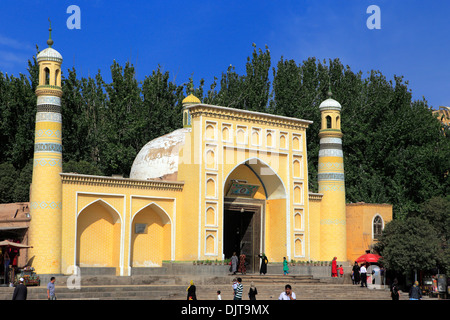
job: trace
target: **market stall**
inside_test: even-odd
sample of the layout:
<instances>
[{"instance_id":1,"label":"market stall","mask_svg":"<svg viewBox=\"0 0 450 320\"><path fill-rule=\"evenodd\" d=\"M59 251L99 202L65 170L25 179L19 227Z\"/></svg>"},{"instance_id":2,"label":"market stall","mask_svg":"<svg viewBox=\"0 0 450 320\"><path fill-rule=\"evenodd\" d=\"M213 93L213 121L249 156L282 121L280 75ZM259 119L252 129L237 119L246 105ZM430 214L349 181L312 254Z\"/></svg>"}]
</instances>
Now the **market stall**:
<instances>
[{"instance_id":1,"label":"market stall","mask_svg":"<svg viewBox=\"0 0 450 320\"><path fill-rule=\"evenodd\" d=\"M3 271L2 282L3 285L17 284L19 279L22 277L25 281L24 282L25 285L39 285L40 281L39 277L34 273L34 268L27 266L22 268L18 268L17 263L17 258L19 254L19 250L24 249L31 248L31 246L26 245L19 243L13 242L8 240L0 241L2 271Z\"/></svg>"}]
</instances>

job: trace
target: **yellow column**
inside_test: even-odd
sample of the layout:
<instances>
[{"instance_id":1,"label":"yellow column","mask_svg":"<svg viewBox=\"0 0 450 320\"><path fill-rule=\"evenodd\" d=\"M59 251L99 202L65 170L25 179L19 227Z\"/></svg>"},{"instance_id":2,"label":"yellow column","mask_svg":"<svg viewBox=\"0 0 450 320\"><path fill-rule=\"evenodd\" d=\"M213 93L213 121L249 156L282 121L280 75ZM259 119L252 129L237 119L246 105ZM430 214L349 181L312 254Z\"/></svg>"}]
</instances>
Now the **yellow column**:
<instances>
[{"instance_id":1,"label":"yellow column","mask_svg":"<svg viewBox=\"0 0 450 320\"><path fill-rule=\"evenodd\" d=\"M321 206L320 228L321 232L321 260L331 260L336 256L338 261L347 261L346 242L346 215L345 192L344 165L342 147L342 135L340 123L340 115L341 105L335 100L331 98L331 91L328 99L323 102L319 107L322 115L322 120L321 129L319 133L320 141L318 172L319 193L323 194Z\"/></svg>"},{"instance_id":2,"label":"yellow column","mask_svg":"<svg viewBox=\"0 0 450 320\"><path fill-rule=\"evenodd\" d=\"M62 148L61 131L62 127L61 110L61 69L62 57L57 51L51 48L50 39L48 42L50 47L41 51L37 57L40 73L39 84L36 90L37 100L37 112L36 116L33 173L30 197L30 208L31 218L29 230L29 243L32 247L29 252L32 259L32 265L38 274L61 274L61 228L62 206L62 185L60 175L62 171Z\"/></svg>"}]
</instances>

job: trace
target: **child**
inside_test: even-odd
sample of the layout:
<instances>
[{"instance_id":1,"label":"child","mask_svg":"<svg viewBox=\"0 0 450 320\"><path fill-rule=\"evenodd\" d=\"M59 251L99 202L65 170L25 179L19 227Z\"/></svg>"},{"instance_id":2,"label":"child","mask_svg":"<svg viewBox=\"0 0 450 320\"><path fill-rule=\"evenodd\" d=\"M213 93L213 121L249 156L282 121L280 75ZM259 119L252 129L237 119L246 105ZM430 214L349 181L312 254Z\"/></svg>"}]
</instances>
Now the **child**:
<instances>
[{"instance_id":1,"label":"child","mask_svg":"<svg viewBox=\"0 0 450 320\"><path fill-rule=\"evenodd\" d=\"M343 277L343 272L344 274L342 265L340 265L338 269L337 267L338 272L340 277Z\"/></svg>"},{"instance_id":2,"label":"child","mask_svg":"<svg viewBox=\"0 0 450 320\"><path fill-rule=\"evenodd\" d=\"M219 291L221 290L217 291L217 300L222 300L221 297L221 291Z\"/></svg>"}]
</instances>

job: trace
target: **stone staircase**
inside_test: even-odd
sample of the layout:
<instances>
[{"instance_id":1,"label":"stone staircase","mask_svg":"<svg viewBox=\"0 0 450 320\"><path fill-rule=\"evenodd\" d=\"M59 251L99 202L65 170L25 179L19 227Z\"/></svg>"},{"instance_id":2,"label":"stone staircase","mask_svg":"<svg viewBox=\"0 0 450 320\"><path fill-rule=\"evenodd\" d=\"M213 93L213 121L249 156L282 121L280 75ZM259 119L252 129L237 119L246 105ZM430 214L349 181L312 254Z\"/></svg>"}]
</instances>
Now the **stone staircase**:
<instances>
[{"instance_id":1,"label":"stone staircase","mask_svg":"<svg viewBox=\"0 0 450 320\"><path fill-rule=\"evenodd\" d=\"M319 279L306 275L271 275L267 274L264 276L249 274L245 275L229 275L221 276L163 275L118 277L109 275L89 276L82 277L80 289L69 289L66 284L67 276L57 277L56 293L59 300L186 300L186 289L191 279L196 283L198 300L217 300L217 290L221 290L222 300L233 300L232 285L232 278L241 276L244 287L243 300L248 300L247 294L252 281L258 290L257 300L277 300L280 294L284 289L285 284L290 284L297 296L297 300L391 300L389 290L385 289L372 289L362 288L358 285L345 284L343 279ZM28 287L28 300L46 300L46 282L42 282L40 287ZM0 300L11 300L14 288L6 287L0 287ZM401 300L407 300L407 293L401 296Z\"/></svg>"}]
</instances>

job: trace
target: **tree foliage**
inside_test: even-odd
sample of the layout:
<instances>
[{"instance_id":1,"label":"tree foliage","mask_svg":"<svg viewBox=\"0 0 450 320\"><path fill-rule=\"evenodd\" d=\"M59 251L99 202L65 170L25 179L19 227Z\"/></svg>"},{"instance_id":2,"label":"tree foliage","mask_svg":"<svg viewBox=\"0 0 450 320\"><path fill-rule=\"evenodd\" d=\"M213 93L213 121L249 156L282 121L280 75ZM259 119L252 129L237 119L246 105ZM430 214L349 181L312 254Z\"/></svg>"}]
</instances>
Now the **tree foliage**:
<instances>
[{"instance_id":1,"label":"tree foliage","mask_svg":"<svg viewBox=\"0 0 450 320\"><path fill-rule=\"evenodd\" d=\"M280 58L274 65L268 47L259 50L254 44L245 64L245 74L240 74L231 65L205 89L205 79L200 79L195 86L192 76L187 83L178 84L170 80L171 74L158 67L141 81L136 80L134 65L127 63L123 66L114 60L110 68L111 82L105 82L99 70L94 77L80 77L74 68L64 71L62 80L63 156L63 163L76 163L75 167L79 173L96 172L103 175L121 174L127 177L137 153L148 141L182 127L182 99L192 92L205 103L299 118L314 121L307 131L307 152L309 190L316 193L320 119L319 105L327 96L327 91L331 88L333 97L343 105L341 111L347 202L393 203L395 218L405 219L410 212L418 212L421 204L433 197L449 194L450 150L450 131L434 118L426 100L413 101L411 91L402 76L395 76L390 80L379 71L373 70L364 75L342 64L339 59L321 60L312 57L300 62ZM36 109L35 88L37 84L38 68L35 57L29 61L28 74L17 77L0 74L0 164L11 164L17 172L22 172L33 158L34 120ZM81 164L85 162L91 163L92 168ZM13 199L0 195L1 199ZM27 201L27 195L19 200Z\"/></svg>"},{"instance_id":2,"label":"tree foliage","mask_svg":"<svg viewBox=\"0 0 450 320\"><path fill-rule=\"evenodd\" d=\"M416 270L430 270L434 268L438 265L439 257L438 253L439 249L439 240L432 225L427 221L418 217L411 217L404 220L394 220L387 224L377 245L377 249L382 255L382 262L388 269L407 274Z\"/></svg>"}]
</instances>

